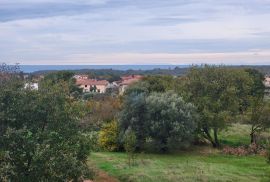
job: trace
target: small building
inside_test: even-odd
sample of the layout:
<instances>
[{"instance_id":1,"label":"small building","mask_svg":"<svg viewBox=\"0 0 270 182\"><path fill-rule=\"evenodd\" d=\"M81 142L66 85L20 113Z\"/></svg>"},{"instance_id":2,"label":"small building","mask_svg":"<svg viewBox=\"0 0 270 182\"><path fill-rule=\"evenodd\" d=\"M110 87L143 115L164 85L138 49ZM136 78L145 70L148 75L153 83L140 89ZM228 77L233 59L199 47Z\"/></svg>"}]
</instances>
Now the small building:
<instances>
[{"instance_id":1,"label":"small building","mask_svg":"<svg viewBox=\"0 0 270 182\"><path fill-rule=\"evenodd\" d=\"M77 81L77 79L81 79L85 80L88 79L88 75L75 75L73 76Z\"/></svg>"},{"instance_id":2,"label":"small building","mask_svg":"<svg viewBox=\"0 0 270 182\"><path fill-rule=\"evenodd\" d=\"M142 80L143 76L139 75L130 75L128 76L124 76L120 78L122 79L121 82L119 84L119 93L122 94L123 94L128 87L133 84L141 80Z\"/></svg>"},{"instance_id":3,"label":"small building","mask_svg":"<svg viewBox=\"0 0 270 182\"><path fill-rule=\"evenodd\" d=\"M266 76L265 79L264 83L265 87L270 87L270 76Z\"/></svg>"},{"instance_id":4,"label":"small building","mask_svg":"<svg viewBox=\"0 0 270 182\"><path fill-rule=\"evenodd\" d=\"M31 83L25 83L24 87L25 89L38 90L39 86L38 83L34 83L30 82Z\"/></svg>"},{"instance_id":5,"label":"small building","mask_svg":"<svg viewBox=\"0 0 270 182\"><path fill-rule=\"evenodd\" d=\"M88 79L77 79L76 81L76 85L77 85L84 90L82 91L85 92L92 92L101 93L105 93L108 85L109 83L108 81L104 80Z\"/></svg>"}]
</instances>

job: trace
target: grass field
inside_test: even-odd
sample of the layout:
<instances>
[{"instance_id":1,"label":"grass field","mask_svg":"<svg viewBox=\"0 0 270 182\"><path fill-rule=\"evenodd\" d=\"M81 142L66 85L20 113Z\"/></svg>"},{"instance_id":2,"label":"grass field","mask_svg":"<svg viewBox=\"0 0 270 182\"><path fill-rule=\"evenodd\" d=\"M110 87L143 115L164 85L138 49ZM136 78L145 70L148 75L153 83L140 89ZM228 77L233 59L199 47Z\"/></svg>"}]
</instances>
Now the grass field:
<instances>
[{"instance_id":1,"label":"grass field","mask_svg":"<svg viewBox=\"0 0 270 182\"><path fill-rule=\"evenodd\" d=\"M266 159L260 156L252 156L240 157L229 155L224 155L219 151L207 146L205 147L195 147L192 151L180 152L176 154L137 154L134 166L129 167L126 153L99 152L90 154L90 165L93 165L112 176L117 177L120 181L149 182L160 182L199 181L236 181L240 182L257 181L270 181L270 165L266 163ZM221 132L220 137L223 143L234 146L243 145L249 145L249 134L248 136L249 127L245 125L235 125L227 129L227 131Z\"/></svg>"}]
</instances>

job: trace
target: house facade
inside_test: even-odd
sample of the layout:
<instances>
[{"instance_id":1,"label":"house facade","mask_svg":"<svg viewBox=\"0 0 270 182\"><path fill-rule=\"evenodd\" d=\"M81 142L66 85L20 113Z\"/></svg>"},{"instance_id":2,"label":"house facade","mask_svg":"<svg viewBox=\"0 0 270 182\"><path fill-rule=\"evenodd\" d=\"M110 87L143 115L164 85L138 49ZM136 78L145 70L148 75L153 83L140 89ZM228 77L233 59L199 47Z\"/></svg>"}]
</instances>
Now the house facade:
<instances>
[{"instance_id":1,"label":"house facade","mask_svg":"<svg viewBox=\"0 0 270 182\"><path fill-rule=\"evenodd\" d=\"M270 87L270 76L266 76L265 79L264 83L265 87Z\"/></svg>"},{"instance_id":2,"label":"house facade","mask_svg":"<svg viewBox=\"0 0 270 182\"><path fill-rule=\"evenodd\" d=\"M24 86L25 89L38 90L39 86L39 84L38 83L34 83L30 82L31 83L25 83Z\"/></svg>"},{"instance_id":3,"label":"house facade","mask_svg":"<svg viewBox=\"0 0 270 182\"><path fill-rule=\"evenodd\" d=\"M82 88L83 92L90 92L101 93L105 93L108 85L109 83L108 81L104 80L88 79L76 79L76 84L80 87L78 88Z\"/></svg>"}]
</instances>

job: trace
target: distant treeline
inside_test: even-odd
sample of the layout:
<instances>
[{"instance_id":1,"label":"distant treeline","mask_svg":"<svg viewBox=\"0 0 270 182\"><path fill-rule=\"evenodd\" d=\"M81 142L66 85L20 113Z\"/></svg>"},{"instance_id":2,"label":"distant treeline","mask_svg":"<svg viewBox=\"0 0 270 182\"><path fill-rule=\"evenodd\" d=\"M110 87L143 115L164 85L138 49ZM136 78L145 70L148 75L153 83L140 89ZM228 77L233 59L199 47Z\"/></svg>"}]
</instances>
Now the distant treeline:
<instances>
[{"instance_id":1,"label":"distant treeline","mask_svg":"<svg viewBox=\"0 0 270 182\"><path fill-rule=\"evenodd\" d=\"M77 74L86 74L96 76L98 77L108 75L119 75L117 76L137 74L144 75L171 75L178 76L185 75L190 68L183 68L177 67L173 69L160 69L160 68L149 70L129 70L123 71L123 70L103 69L87 69L73 70L69 70ZM227 67L236 68L252 68L256 69L262 73L268 75L270 75L270 65L263 65L257 66L259 65L254 66L250 65L244 65L242 66L229 66ZM41 70L43 71L38 71L31 73L34 75L42 75L47 74L53 72L58 72L54 70Z\"/></svg>"}]
</instances>

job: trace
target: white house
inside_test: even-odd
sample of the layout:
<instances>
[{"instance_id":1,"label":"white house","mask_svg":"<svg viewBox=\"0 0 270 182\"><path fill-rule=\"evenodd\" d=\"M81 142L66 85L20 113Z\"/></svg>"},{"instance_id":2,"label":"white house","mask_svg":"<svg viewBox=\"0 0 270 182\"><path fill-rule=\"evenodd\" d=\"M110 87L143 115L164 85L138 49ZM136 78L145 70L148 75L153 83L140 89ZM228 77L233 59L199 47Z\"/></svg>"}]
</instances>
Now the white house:
<instances>
[{"instance_id":1,"label":"white house","mask_svg":"<svg viewBox=\"0 0 270 182\"><path fill-rule=\"evenodd\" d=\"M25 83L24 87L25 89L38 90L39 86L38 83L34 83L30 82L31 83Z\"/></svg>"},{"instance_id":2,"label":"white house","mask_svg":"<svg viewBox=\"0 0 270 182\"><path fill-rule=\"evenodd\" d=\"M266 87L270 87L270 76L266 76L265 79L264 84Z\"/></svg>"}]
</instances>

